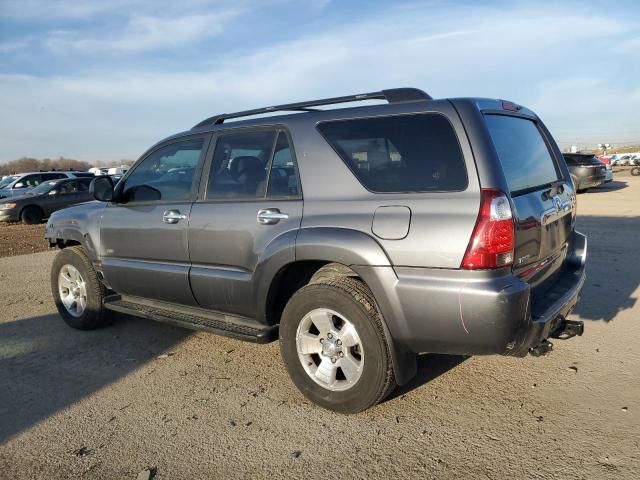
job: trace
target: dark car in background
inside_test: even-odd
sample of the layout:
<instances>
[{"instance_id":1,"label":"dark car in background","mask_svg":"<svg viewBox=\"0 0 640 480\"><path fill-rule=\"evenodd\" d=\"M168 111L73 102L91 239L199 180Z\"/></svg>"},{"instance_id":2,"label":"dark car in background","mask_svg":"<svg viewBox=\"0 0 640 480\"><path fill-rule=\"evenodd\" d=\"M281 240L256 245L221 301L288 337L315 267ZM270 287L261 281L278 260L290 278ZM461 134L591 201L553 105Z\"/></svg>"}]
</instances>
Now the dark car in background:
<instances>
[{"instance_id":1,"label":"dark car in background","mask_svg":"<svg viewBox=\"0 0 640 480\"><path fill-rule=\"evenodd\" d=\"M607 169L605 164L592 154L571 153L563 155L568 167L577 192L583 192L590 188L599 186L605 183L607 175Z\"/></svg>"},{"instance_id":2,"label":"dark car in background","mask_svg":"<svg viewBox=\"0 0 640 480\"><path fill-rule=\"evenodd\" d=\"M80 172L70 171L29 172L9 175L0 180L0 199L21 196L28 192L42 183L49 180L69 178L92 178L95 176L90 172Z\"/></svg>"},{"instance_id":3,"label":"dark car in background","mask_svg":"<svg viewBox=\"0 0 640 480\"><path fill-rule=\"evenodd\" d=\"M0 222L14 222L21 221L26 224L38 224L44 219L49 217L54 211L76 204L92 200L93 198L89 191L89 188L92 178L57 179L45 181L23 195L2 200L0 204Z\"/></svg>"}]
</instances>

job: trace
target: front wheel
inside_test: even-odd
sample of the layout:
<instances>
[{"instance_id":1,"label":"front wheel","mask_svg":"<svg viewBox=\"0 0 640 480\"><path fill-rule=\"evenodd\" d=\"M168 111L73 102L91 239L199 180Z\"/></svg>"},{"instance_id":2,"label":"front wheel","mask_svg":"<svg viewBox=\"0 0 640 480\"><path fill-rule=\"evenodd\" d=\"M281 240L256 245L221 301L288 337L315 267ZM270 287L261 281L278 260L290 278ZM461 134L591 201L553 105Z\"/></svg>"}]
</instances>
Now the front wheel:
<instances>
[{"instance_id":1,"label":"front wheel","mask_svg":"<svg viewBox=\"0 0 640 480\"><path fill-rule=\"evenodd\" d=\"M635 167L631 169L631 175L636 176L640 176L640 167Z\"/></svg>"},{"instance_id":2,"label":"front wheel","mask_svg":"<svg viewBox=\"0 0 640 480\"><path fill-rule=\"evenodd\" d=\"M331 410L342 413L356 413L364 410L384 399L395 386L391 356L381 319L370 291L362 282L353 278L338 276L305 286L292 296L283 313L280 328L280 347L285 365L295 385L311 401Z\"/></svg>"},{"instance_id":3,"label":"front wheel","mask_svg":"<svg viewBox=\"0 0 640 480\"><path fill-rule=\"evenodd\" d=\"M62 249L54 259L51 272L51 289L57 309L65 322L74 329L88 330L98 328L109 323L109 312L104 309L103 303L105 288L99 280L93 265L80 246L75 246Z\"/></svg>"},{"instance_id":4,"label":"front wheel","mask_svg":"<svg viewBox=\"0 0 640 480\"><path fill-rule=\"evenodd\" d=\"M21 213L21 220L24 224L33 225L42 223L43 216L43 212L39 207L31 205L26 207Z\"/></svg>"}]
</instances>

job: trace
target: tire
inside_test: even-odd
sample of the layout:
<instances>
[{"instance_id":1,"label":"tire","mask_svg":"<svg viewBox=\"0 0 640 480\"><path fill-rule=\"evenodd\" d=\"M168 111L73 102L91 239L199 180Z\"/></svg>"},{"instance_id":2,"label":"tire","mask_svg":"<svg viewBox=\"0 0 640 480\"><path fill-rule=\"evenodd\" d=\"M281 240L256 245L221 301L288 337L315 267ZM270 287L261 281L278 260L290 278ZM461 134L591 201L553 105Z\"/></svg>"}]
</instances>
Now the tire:
<instances>
[{"instance_id":1,"label":"tire","mask_svg":"<svg viewBox=\"0 0 640 480\"><path fill-rule=\"evenodd\" d=\"M280 347L285 366L294 384L311 401L327 409L346 414L360 412L382 401L395 387L392 359L382 323L371 292L361 281L351 277L338 276L304 286L293 295L285 307L280 323ZM299 343L305 335L308 347L319 352L309 355L299 352ZM317 328L315 317L330 321L331 330ZM336 371L332 375L317 375L326 367ZM355 330L356 335L344 333L352 326ZM331 386L323 379L335 378ZM353 364L359 365L358 374L354 373ZM349 346L355 343L355 337L358 341L358 347ZM312 314L314 318L311 322L311 327L307 328ZM330 363L332 354L336 363ZM345 340L344 346L340 342L340 337ZM337 354L333 347L341 349ZM317 336L310 332L315 329Z\"/></svg>"},{"instance_id":2,"label":"tire","mask_svg":"<svg viewBox=\"0 0 640 480\"><path fill-rule=\"evenodd\" d=\"M72 328L83 330L89 330L99 328L110 323L110 312L104 309L103 302L106 290L98 278L97 274L81 246L73 246L61 250L56 256L53 263L51 273L51 288L55 304L63 320ZM68 291L68 295L63 294Z\"/></svg>"},{"instance_id":3,"label":"tire","mask_svg":"<svg viewBox=\"0 0 640 480\"><path fill-rule=\"evenodd\" d=\"M640 176L640 167L635 167L633 168L632 168L630 173L631 173L632 176Z\"/></svg>"},{"instance_id":4,"label":"tire","mask_svg":"<svg viewBox=\"0 0 640 480\"><path fill-rule=\"evenodd\" d=\"M42 223L43 217L43 212L39 207L31 205L24 208L21 213L21 219L24 224L30 224L28 225L38 224Z\"/></svg>"}]
</instances>

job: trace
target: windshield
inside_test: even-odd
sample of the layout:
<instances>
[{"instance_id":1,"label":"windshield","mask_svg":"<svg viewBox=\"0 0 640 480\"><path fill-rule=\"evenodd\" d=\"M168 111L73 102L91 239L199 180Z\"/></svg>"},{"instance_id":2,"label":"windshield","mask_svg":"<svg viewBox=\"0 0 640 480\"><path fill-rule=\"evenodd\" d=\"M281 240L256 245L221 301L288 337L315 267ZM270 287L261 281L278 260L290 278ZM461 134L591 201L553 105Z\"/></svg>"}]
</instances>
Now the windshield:
<instances>
[{"instance_id":1,"label":"windshield","mask_svg":"<svg viewBox=\"0 0 640 480\"><path fill-rule=\"evenodd\" d=\"M36 187L29 191L28 194L33 195L35 195L44 194L48 192L60 182L60 180L49 180L51 181L47 181L43 182Z\"/></svg>"},{"instance_id":2,"label":"windshield","mask_svg":"<svg viewBox=\"0 0 640 480\"><path fill-rule=\"evenodd\" d=\"M9 176L2 180L0 180L0 188L4 188L18 178L18 176Z\"/></svg>"}]
</instances>

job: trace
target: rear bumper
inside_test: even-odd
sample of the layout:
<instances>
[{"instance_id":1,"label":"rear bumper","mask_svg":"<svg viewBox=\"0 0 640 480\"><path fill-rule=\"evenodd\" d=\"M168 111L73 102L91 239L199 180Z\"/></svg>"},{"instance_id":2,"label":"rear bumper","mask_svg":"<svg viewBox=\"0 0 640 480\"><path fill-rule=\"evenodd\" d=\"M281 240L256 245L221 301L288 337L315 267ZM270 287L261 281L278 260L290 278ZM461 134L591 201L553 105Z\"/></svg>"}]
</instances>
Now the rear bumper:
<instances>
[{"instance_id":1,"label":"rear bumper","mask_svg":"<svg viewBox=\"0 0 640 480\"><path fill-rule=\"evenodd\" d=\"M472 271L395 267L395 281L381 270L386 267L368 267L373 271L359 272L371 287L393 338L412 352L473 355L492 354L523 356L562 327L564 319L576 305L585 280L586 237L574 231L572 247L562 274L540 299L532 297L529 285L508 271Z\"/></svg>"},{"instance_id":2,"label":"rear bumper","mask_svg":"<svg viewBox=\"0 0 640 480\"><path fill-rule=\"evenodd\" d=\"M583 189L596 187L606 182L606 174L592 175L594 176L584 177L579 179L577 189Z\"/></svg>"}]
</instances>

